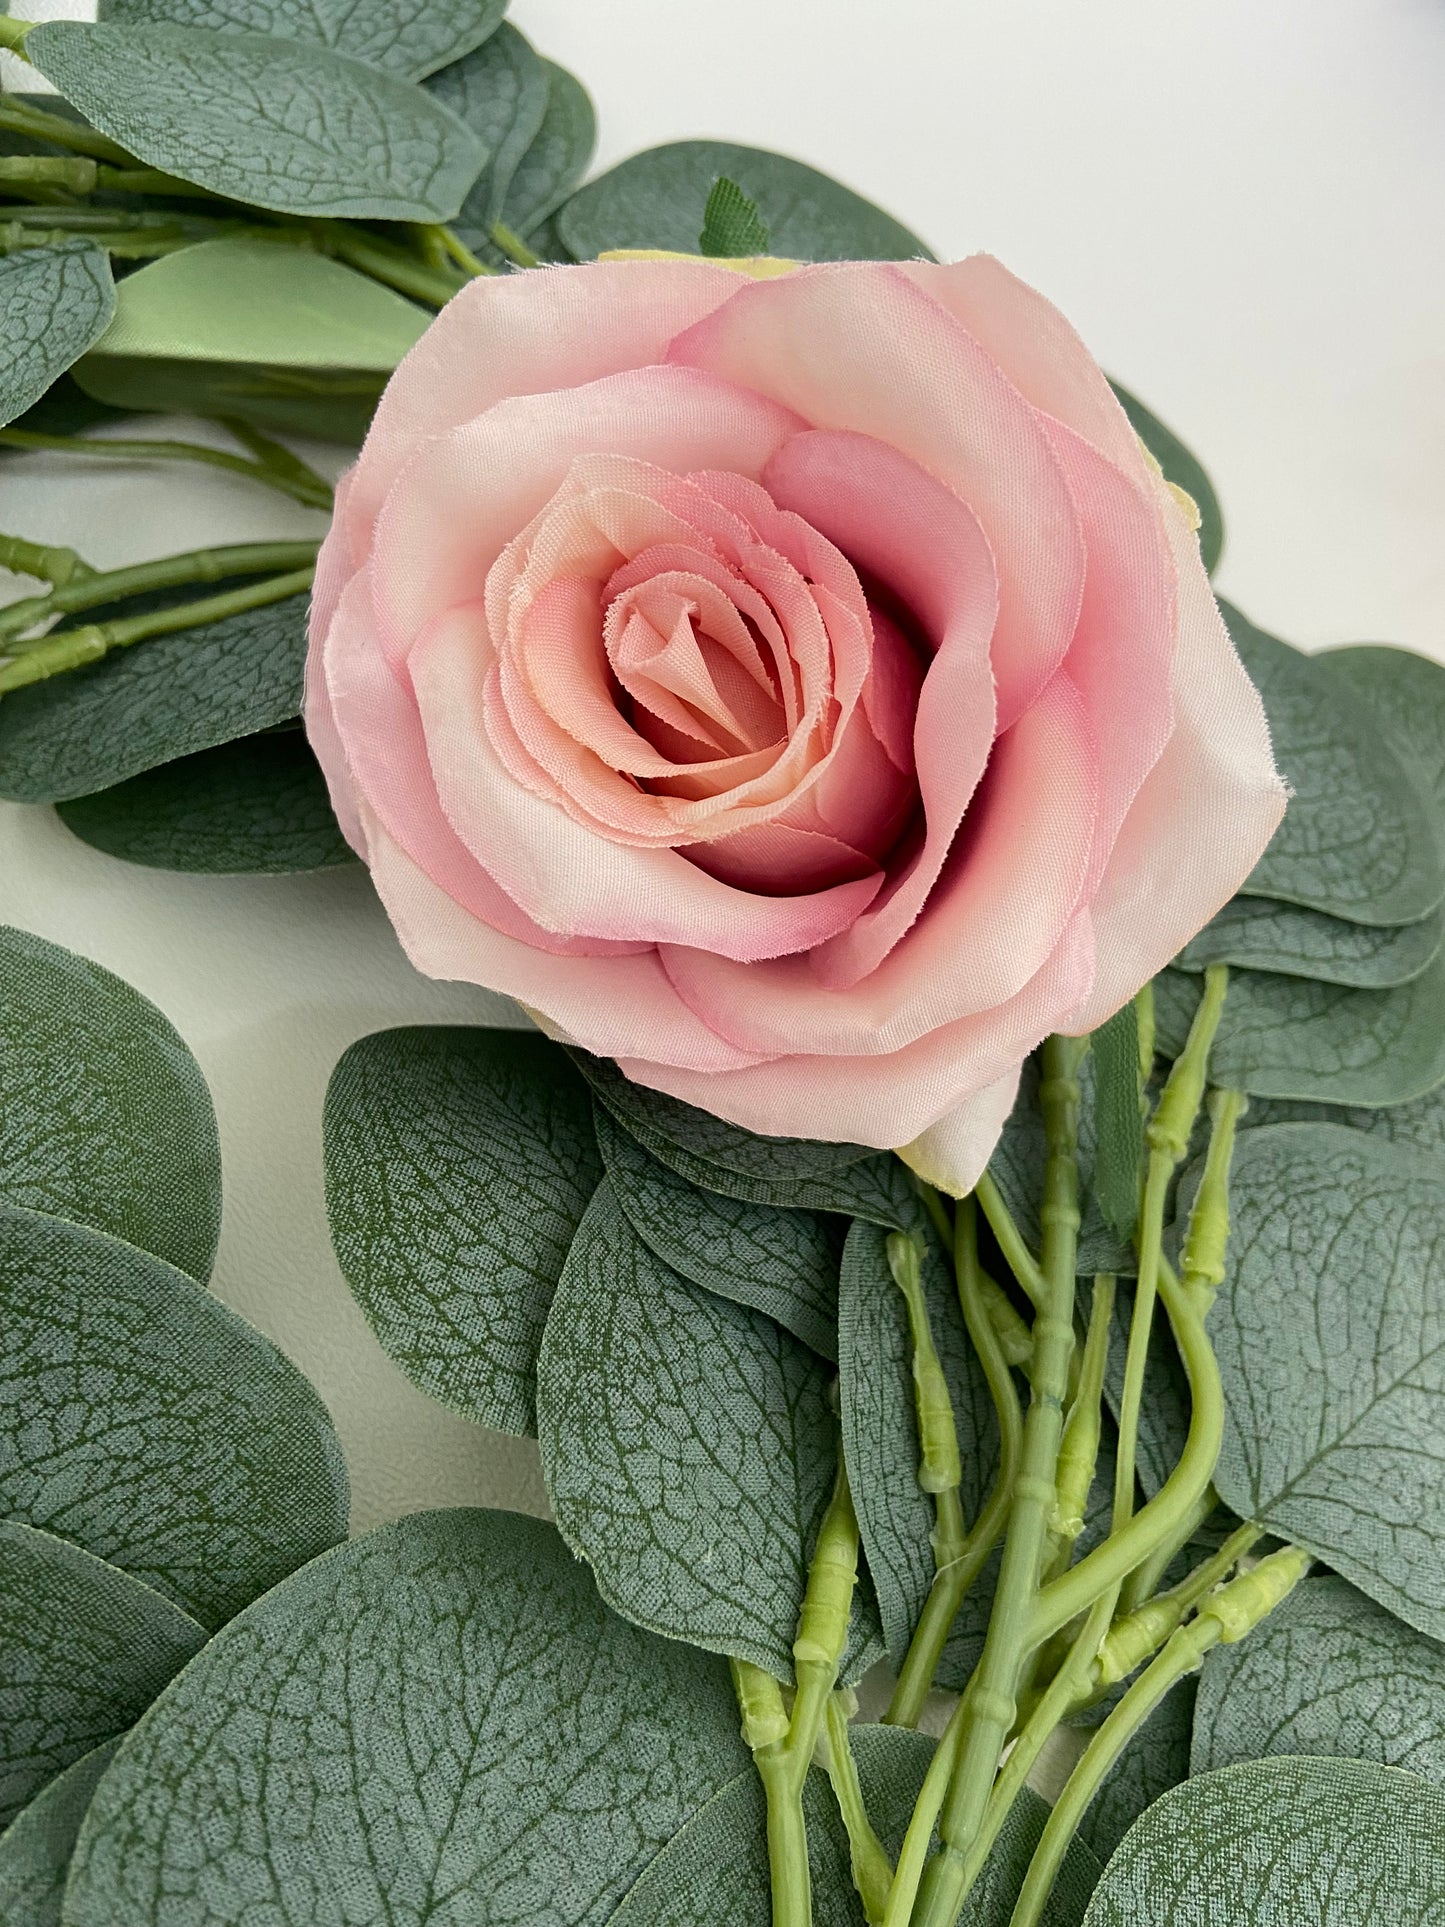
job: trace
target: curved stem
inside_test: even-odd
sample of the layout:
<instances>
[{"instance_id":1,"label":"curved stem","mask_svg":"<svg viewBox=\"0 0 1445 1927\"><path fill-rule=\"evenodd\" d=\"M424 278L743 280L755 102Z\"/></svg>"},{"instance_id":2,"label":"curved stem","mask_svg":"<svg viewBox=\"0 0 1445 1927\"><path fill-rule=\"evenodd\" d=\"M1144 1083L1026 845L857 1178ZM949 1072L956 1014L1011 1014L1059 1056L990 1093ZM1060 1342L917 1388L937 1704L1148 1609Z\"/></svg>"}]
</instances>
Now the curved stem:
<instances>
[{"instance_id":1,"label":"curved stem","mask_svg":"<svg viewBox=\"0 0 1445 1927\"><path fill-rule=\"evenodd\" d=\"M493 244L517 266L525 269L540 267L541 260L511 228L498 221L489 229L489 237Z\"/></svg>"},{"instance_id":2,"label":"curved stem","mask_svg":"<svg viewBox=\"0 0 1445 1927\"><path fill-rule=\"evenodd\" d=\"M66 453L109 460L178 461L197 463L237 474L285 494L306 506L329 510L333 492L318 475L308 480L243 456L177 440L116 439L46 434L13 428L0 429L0 445L22 450Z\"/></svg>"},{"instance_id":3,"label":"curved stem","mask_svg":"<svg viewBox=\"0 0 1445 1927\"><path fill-rule=\"evenodd\" d=\"M999 1246L1017 1281L1036 1308L1041 1309L1045 1301L1045 1284L1042 1270L1030 1251L991 1174L985 1171L978 1183L975 1194Z\"/></svg>"}]
</instances>

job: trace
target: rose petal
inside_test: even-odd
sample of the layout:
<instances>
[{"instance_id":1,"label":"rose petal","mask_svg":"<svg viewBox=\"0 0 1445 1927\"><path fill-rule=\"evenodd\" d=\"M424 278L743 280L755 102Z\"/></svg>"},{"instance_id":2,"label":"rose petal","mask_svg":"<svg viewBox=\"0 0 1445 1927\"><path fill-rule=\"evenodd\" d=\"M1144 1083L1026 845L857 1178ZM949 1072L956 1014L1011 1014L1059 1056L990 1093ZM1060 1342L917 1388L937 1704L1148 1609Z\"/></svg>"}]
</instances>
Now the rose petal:
<instances>
[{"instance_id":1,"label":"rose petal","mask_svg":"<svg viewBox=\"0 0 1445 1927\"><path fill-rule=\"evenodd\" d=\"M910 1143L898 1148L898 1156L925 1182L951 1196L962 1199L974 1189L996 1147L1016 1099L1019 1076L1017 1068L951 1110Z\"/></svg>"}]
</instances>

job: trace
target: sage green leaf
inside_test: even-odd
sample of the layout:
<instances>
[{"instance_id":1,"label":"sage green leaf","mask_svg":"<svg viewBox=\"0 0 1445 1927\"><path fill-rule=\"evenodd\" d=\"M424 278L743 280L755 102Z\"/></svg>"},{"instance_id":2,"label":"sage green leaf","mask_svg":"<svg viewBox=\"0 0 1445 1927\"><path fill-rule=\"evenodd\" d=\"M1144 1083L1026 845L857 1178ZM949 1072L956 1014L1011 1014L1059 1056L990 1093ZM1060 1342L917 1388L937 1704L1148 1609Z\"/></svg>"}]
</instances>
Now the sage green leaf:
<instances>
[{"instance_id":1,"label":"sage green leaf","mask_svg":"<svg viewBox=\"0 0 1445 1927\"><path fill-rule=\"evenodd\" d=\"M170 413L236 417L271 434L358 445L364 436L387 377L374 371L308 367L269 368L258 364L147 356L133 358L102 354L83 356L71 373L80 390L113 414Z\"/></svg>"},{"instance_id":2,"label":"sage green leaf","mask_svg":"<svg viewBox=\"0 0 1445 1927\"><path fill-rule=\"evenodd\" d=\"M320 870L356 862L332 812L325 780L301 730L296 729L250 736L149 769L114 787L58 804L58 815L75 836L113 857L149 867L192 873L274 875Z\"/></svg>"},{"instance_id":3,"label":"sage green leaf","mask_svg":"<svg viewBox=\"0 0 1445 1927\"><path fill-rule=\"evenodd\" d=\"M1038 1096L1040 1073L1037 1057L1029 1057L1022 1067L1017 1098L989 1163L988 1170L1030 1249L1037 1254L1041 1246L1040 1212L1047 1150ZM1098 1272L1133 1273L1136 1263L1132 1248L1104 1219L1094 1180L1096 1112L1095 1071L1091 1053L1085 1056L1079 1068L1080 1094L1078 1160L1081 1190L1082 1221L1076 1249L1076 1269L1082 1277Z\"/></svg>"},{"instance_id":4,"label":"sage green leaf","mask_svg":"<svg viewBox=\"0 0 1445 1927\"><path fill-rule=\"evenodd\" d=\"M919 1453L911 1338L905 1302L889 1271L886 1229L855 1220L845 1245L839 1292L839 1389L845 1458L890 1660L899 1669L934 1577L935 1561L930 1536L936 1524L934 1499L918 1483ZM932 1335L949 1386L962 1466L961 1502L967 1522L975 1520L998 1470L998 1432L992 1399L962 1319L951 1268L934 1239L926 1241L922 1276ZM952 1685L960 1669L955 1656L940 1668L940 1683Z\"/></svg>"},{"instance_id":5,"label":"sage green leaf","mask_svg":"<svg viewBox=\"0 0 1445 1927\"><path fill-rule=\"evenodd\" d=\"M1334 681L1350 701L1363 705L1434 807L1436 830L1445 835L1445 665L1402 648L1378 644L1359 644L1325 651L1315 658L1322 672Z\"/></svg>"},{"instance_id":6,"label":"sage green leaf","mask_svg":"<svg viewBox=\"0 0 1445 1927\"><path fill-rule=\"evenodd\" d=\"M13 1521L0 1522L0 1825L1 1829L58 1774L92 1748L128 1728L206 1640L197 1623L148 1586L64 1540Z\"/></svg>"},{"instance_id":7,"label":"sage green leaf","mask_svg":"<svg viewBox=\"0 0 1445 1927\"><path fill-rule=\"evenodd\" d=\"M684 1277L735 1302L765 1313L825 1358L837 1359L838 1278L843 1239L841 1222L814 1212L752 1203L698 1189L655 1159L598 1102L593 1109L597 1139L615 1197L636 1233L656 1256Z\"/></svg>"},{"instance_id":8,"label":"sage green leaf","mask_svg":"<svg viewBox=\"0 0 1445 1927\"><path fill-rule=\"evenodd\" d=\"M1133 1827L1106 1868L1085 1916L1085 1927L1262 1927L1438 1927L1445 1921L1445 1795L1412 1775L1360 1761L1278 1758L1242 1764L1190 1779L1163 1796Z\"/></svg>"},{"instance_id":9,"label":"sage green leaf","mask_svg":"<svg viewBox=\"0 0 1445 1927\"><path fill-rule=\"evenodd\" d=\"M1197 1683L1192 1677L1176 1684L1132 1738L1102 1781L1079 1827L1079 1837L1105 1866L1131 1826L1156 1800L1189 1776L1191 1732Z\"/></svg>"},{"instance_id":10,"label":"sage green leaf","mask_svg":"<svg viewBox=\"0 0 1445 1927\"><path fill-rule=\"evenodd\" d=\"M1224 543L1223 515L1213 486L1202 465L1182 441L1132 393L1116 382L1110 383L1136 434L1161 467L1166 479L1185 491L1198 506L1200 517L1198 536L1201 555L1206 571L1212 575L1220 560Z\"/></svg>"},{"instance_id":11,"label":"sage green leaf","mask_svg":"<svg viewBox=\"0 0 1445 1927\"><path fill-rule=\"evenodd\" d=\"M197 243L148 264L121 281L113 321L93 347L85 373L92 376L98 358L262 365L275 369L353 370L389 375L435 317L382 284L308 248L263 240L222 238Z\"/></svg>"},{"instance_id":12,"label":"sage green leaf","mask_svg":"<svg viewBox=\"0 0 1445 1927\"><path fill-rule=\"evenodd\" d=\"M344 1533L347 1513L346 1474L331 1423L311 1386L274 1346L191 1279L147 1254L90 1230L31 1212L0 1209L0 1405L8 1414L0 1445L0 1512L72 1541L161 1591L209 1629Z\"/></svg>"},{"instance_id":13,"label":"sage green leaf","mask_svg":"<svg viewBox=\"0 0 1445 1927\"><path fill-rule=\"evenodd\" d=\"M142 1248L202 1281L209 1276L221 1224L221 1171L216 1119L205 1080L183 1040L158 1008L112 973L69 951L21 930L0 926L0 1093L0 1195L6 1203L82 1223Z\"/></svg>"},{"instance_id":14,"label":"sage green leaf","mask_svg":"<svg viewBox=\"0 0 1445 1927\"><path fill-rule=\"evenodd\" d=\"M557 230L557 215L553 214L536 226L530 229L526 237L528 247L535 253L544 264L572 264L574 259L563 243Z\"/></svg>"},{"instance_id":15,"label":"sage green leaf","mask_svg":"<svg viewBox=\"0 0 1445 1927\"><path fill-rule=\"evenodd\" d=\"M811 1352L769 1318L698 1287L663 1264L638 1237L604 1179L582 1221L552 1303L537 1368L537 1413L543 1472L557 1524L568 1544L593 1566L603 1599L630 1621L687 1643L752 1661L790 1679L791 1649L812 1544L832 1487L837 1453L827 1371ZM854 1634L845 1667L855 1676L878 1654L861 1605L855 1601Z\"/></svg>"},{"instance_id":16,"label":"sage green leaf","mask_svg":"<svg viewBox=\"0 0 1445 1927\"><path fill-rule=\"evenodd\" d=\"M1445 1255L1445 1179L1437 1160L1339 1126L1298 1123L1248 1131L1238 1141L1232 1171L1231 1277L1209 1320L1225 1394L1227 1425L1214 1483L1227 1506L1316 1554L1375 1600L1430 1637L1445 1638L1445 1304L1438 1286Z\"/></svg>"},{"instance_id":17,"label":"sage green leaf","mask_svg":"<svg viewBox=\"0 0 1445 1927\"><path fill-rule=\"evenodd\" d=\"M307 595L301 594L197 628L155 637L133 648L117 651L94 664L10 693L0 705L0 799L25 802L68 800L106 789L155 766L293 720L299 712L306 645Z\"/></svg>"},{"instance_id":18,"label":"sage green leaf","mask_svg":"<svg viewBox=\"0 0 1445 1927\"><path fill-rule=\"evenodd\" d=\"M404 79L417 79L477 48L498 27L507 0L430 0L401 9L391 0L101 0L99 18L124 25L170 24L250 35L268 35L324 46Z\"/></svg>"},{"instance_id":19,"label":"sage green leaf","mask_svg":"<svg viewBox=\"0 0 1445 1927\"><path fill-rule=\"evenodd\" d=\"M158 1927L166 1920L346 1921L349 1927L495 1927L522 1921L552 1927L604 1921L657 1851L747 1761L725 1666L712 1657L653 1637L609 1615L550 1525L506 1513L459 1510L414 1514L320 1558L228 1625L127 1738L102 1782L83 1827L66 1902L67 1927Z\"/></svg>"},{"instance_id":20,"label":"sage green leaf","mask_svg":"<svg viewBox=\"0 0 1445 1927\"><path fill-rule=\"evenodd\" d=\"M1257 971L1233 972L1210 1062L1213 1077L1257 1096L1370 1107L1409 1103L1445 1082L1445 955L1443 951L1418 977L1394 989L1365 990ZM1154 980L1159 1050L1172 1056L1182 1049L1200 993L1201 978L1170 968Z\"/></svg>"},{"instance_id":21,"label":"sage green leaf","mask_svg":"<svg viewBox=\"0 0 1445 1927\"><path fill-rule=\"evenodd\" d=\"M1265 898L1240 896L1231 900L1195 937L1176 960L1180 969L1201 972L1211 964L1222 963L1368 989L1392 988L1418 977L1439 954L1445 935L1445 914L1438 909L1417 922L1395 926L1367 926Z\"/></svg>"},{"instance_id":22,"label":"sage green leaf","mask_svg":"<svg viewBox=\"0 0 1445 1927\"><path fill-rule=\"evenodd\" d=\"M1393 925L1422 919L1445 899L1445 856L1431 804L1367 710L1320 662L1251 624L1239 611L1221 600L1220 607L1242 659L1265 703L1277 762L1293 792L1280 828L1242 889L1243 894L1283 900L1366 925Z\"/></svg>"},{"instance_id":23,"label":"sage green leaf","mask_svg":"<svg viewBox=\"0 0 1445 1927\"><path fill-rule=\"evenodd\" d=\"M547 86L546 107L540 124L507 183L499 218L516 233L525 234L549 217L568 196L589 166L595 148L597 127L594 106L583 84L566 69L545 58L541 63Z\"/></svg>"},{"instance_id":24,"label":"sage green leaf","mask_svg":"<svg viewBox=\"0 0 1445 1927\"><path fill-rule=\"evenodd\" d=\"M1137 1010L1131 999L1092 1036L1095 1140L1093 1166L1093 1188L1106 1224L1125 1241L1131 1239L1137 1219L1144 1144L1141 1090L1140 1042Z\"/></svg>"},{"instance_id":25,"label":"sage green leaf","mask_svg":"<svg viewBox=\"0 0 1445 1927\"><path fill-rule=\"evenodd\" d=\"M602 1174L587 1089L562 1049L533 1031L416 1027L379 1032L354 1044L337 1064L326 1100L324 1135L328 1211L338 1262L383 1348L408 1377L445 1406L498 1430L528 1435L536 1430L536 1361L549 1306L579 1223Z\"/></svg>"},{"instance_id":26,"label":"sage green leaf","mask_svg":"<svg viewBox=\"0 0 1445 1927\"><path fill-rule=\"evenodd\" d=\"M1242 1643L1218 1647L1205 1659L1193 1729L1192 1770L1200 1773L1243 1760L1283 1754L1358 1758L1412 1771L1438 1787L1445 1786L1445 1648L1408 1627L1336 1575L1306 1578Z\"/></svg>"},{"instance_id":27,"label":"sage green leaf","mask_svg":"<svg viewBox=\"0 0 1445 1927\"><path fill-rule=\"evenodd\" d=\"M467 126L489 159L471 182L453 225L468 246L482 242L500 218L511 183L542 127L548 109L550 93L548 71L523 34L506 21L475 52L430 76L426 92Z\"/></svg>"},{"instance_id":28,"label":"sage green leaf","mask_svg":"<svg viewBox=\"0 0 1445 1927\"><path fill-rule=\"evenodd\" d=\"M800 260L895 260L933 257L914 233L855 192L803 163L763 149L710 140L684 140L649 149L623 161L578 191L560 210L558 225L563 242L579 260L616 248L666 249L696 254L700 217L714 180L726 175L753 201L768 228L775 255Z\"/></svg>"},{"instance_id":29,"label":"sage green leaf","mask_svg":"<svg viewBox=\"0 0 1445 1927\"><path fill-rule=\"evenodd\" d=\"M6 323L0 337L0 427L27 411L106 329L116 298L107 255L92 243L78 239L43 248L28 248L0 256L0 310Z\"/></svg>"},{"instance_id":30,"label":"sage green leaf","mask_svg":"<svg viewBox=\"0 0 1445 1927\"><path fill-rule=\"evenodd\" d=\"M220 33L173 25L142 26L50 20L27 34L25 54L38 70L99 129L148 164L216 193L270 210L304 215L432 222L451 220L486 159L485 149L459 120L421 90L328 48L257 34Z\"/></svg>"},{"instance_id":31,"label":"sage green leaf","mask_svg":"<svg viewBox=\"0 0 1445 1927\"><path fill-rule=\"evenodd\" d=\"M116 1750L117 1741L108 1741L80 1758L48 1784L16 1818L0 1838L0 1917L11 1927L62 1927L62 1898L76 1839L96 1786Z\"/></svg>"},{"instance_id":32,"label":"sage green leaf","mask_svg":"<svg viewBox=\"0 0 1445 1927\"><path fill-rule=\"evenodd\" d=\"M1413 1102L1396 1106L1368 1109L1319 1103L1255 1100L1243 1121L1247 1128L1286 1122L1320 1122L1338 1124L1417 1149L1437 1159L1445 1160L1445 1084Z\"/></svg>"},{"instance_id":33,"label":"sage green leaf","mask_svg":"<svg viewBox=\"0 0 1445 1927\"><path fill-rule=\"evenodd\" d=\"M756 204L733 180L721 175L713 184L706 202L698 245L700 253L706 257L736 260L766 255L771 241L768 227L761 218Z\"/></svg>"}]
</instances>

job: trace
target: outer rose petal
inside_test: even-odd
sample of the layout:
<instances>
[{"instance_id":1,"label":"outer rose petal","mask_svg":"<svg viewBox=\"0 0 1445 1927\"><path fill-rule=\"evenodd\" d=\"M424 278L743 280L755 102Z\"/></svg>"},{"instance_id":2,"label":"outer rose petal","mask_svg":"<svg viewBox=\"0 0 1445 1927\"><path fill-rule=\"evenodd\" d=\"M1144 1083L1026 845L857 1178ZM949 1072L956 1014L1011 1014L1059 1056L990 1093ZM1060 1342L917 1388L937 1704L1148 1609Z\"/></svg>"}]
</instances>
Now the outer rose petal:
<instances>
[{"instance_id":1,"label":"outer rose petal","mask_svg":"<svg viewBox=\"0 0 1445 1927\"><path fill-rule=\"evenodd\" d=\"M979 1181L1015 1103L1020 1072L1017 1068L947 1113L912 1142L899 1148L898 1154L922 1180L959 1199L967 1195Z\"/></svg>"},{"instance_id":2,"label":"outer rose petal","mask_svg":"<svg viewBox=\"0 0 1445 1927\"><path fill-rule=\"evenodd\" d=\"M1174 667L1175 730L1124 822L1093 903L1099 949L1093 990L1064 1028L1080 1036L1097 1027L1164 966L1238 888L1260 857L1283 816L1288 792L1274 765L1263 704L1234 649L1204 575L1194 536L1171 501L1165 515L1180 574L1180 632Z\"/></svg>"}]
</instances>

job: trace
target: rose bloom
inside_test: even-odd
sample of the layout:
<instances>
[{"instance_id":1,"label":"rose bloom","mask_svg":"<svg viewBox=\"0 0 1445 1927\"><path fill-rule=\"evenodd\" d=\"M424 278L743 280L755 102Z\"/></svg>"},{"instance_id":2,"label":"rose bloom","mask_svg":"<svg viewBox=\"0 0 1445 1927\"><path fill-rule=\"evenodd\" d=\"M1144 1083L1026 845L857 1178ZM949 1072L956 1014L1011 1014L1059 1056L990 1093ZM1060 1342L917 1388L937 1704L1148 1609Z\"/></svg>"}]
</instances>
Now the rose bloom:
<instances>
[{"instance_id":1,"label":"rose bloom","mask_svg":"<svg viewBox=\"0 0 1445 1927\"><path fill-rule=\"evenodd\" d=\"M1133 995L1238 888L1268 843L1285 806L1262 708L1217 613L1188 516L1136 438L1102 374L1061 314L991 258L948 264L721 264L677 257L620 259L475 281L444 310L389 383L360 459L344 479L316 579L305 717L339 817L419 970L513 994L550 1033L617 1062L628 1077L755 1131L895 1147L925 1176L960 1194L975 1182L1012 1103L1020 1061L1048 1032L1087 1033Z\"/></svg>"}]
</instances>

